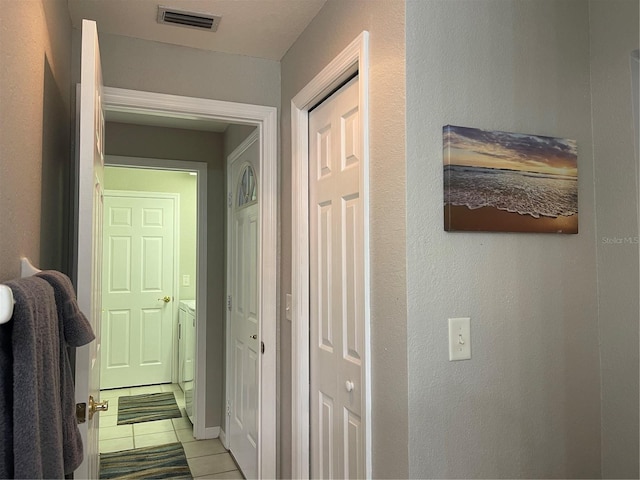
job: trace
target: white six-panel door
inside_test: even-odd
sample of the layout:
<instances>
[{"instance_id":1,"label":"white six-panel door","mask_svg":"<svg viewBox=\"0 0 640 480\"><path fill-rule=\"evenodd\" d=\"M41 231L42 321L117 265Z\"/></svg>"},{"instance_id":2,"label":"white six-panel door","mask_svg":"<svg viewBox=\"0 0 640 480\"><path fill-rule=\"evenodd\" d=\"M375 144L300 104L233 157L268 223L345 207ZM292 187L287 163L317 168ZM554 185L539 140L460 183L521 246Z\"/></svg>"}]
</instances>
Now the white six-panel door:
<instances>
[{"instance_id":1,"label":"white six-panel door","mask_svg":"<svg viewBox=\"0 0 640 480\"><path fill-rule=\"evenodd\" d=\"M78 199L76 215L77 235L76 263L77 267L76 287L79 306L91 323L96 339L88 345L77 348L75 385L76 403L89 405L89 395L99 402L101 301L102 231L104 160L104 123L102 74L96 22L83 19L82 28L81 69L81 81L77 99L78 119ZM84 450L84 460L74 474L76 478L99 478L98 430L99 414L91 418L87 415L84 422L79 424Z\"/></svg>"},{"instance_id":2,"label":"white six-panel door","mask_svg":"<svg viewBox=\"0 0 640 480\"><path fill-rule=\"evenodd\" d=\"M104 235L102 352L101 389L172 382L173 329L175 313L174 284L175 199L159 194L126 192L107 192L104 203L105 213Z\"/></svg>"},{"instance_id":3,"label":"white six-panel door","mask_svg":"<svg viewBox=\"0 0 640 480\"><path fill-rule=\"evenodd\" d=\"M364 344L364 230L360 178L361 165L358 79L356 77L309 113L309 167L310 289L310 422L311 478L364 478L365 438L362 424L364 400L362 363Z\"/></svg>"},{"instance_id":4,"label":"white six-panel door","mask_svg":"<svg viewBox=\"0 0 640 480\"><path fill-rule=\"evenodd\" d=\"M230 387L231 391L227 393L230 408L229 439L229 448L246 478L256 478L258 470L258 455L259 357L261 353L261 340L259 336L258 258L259 220L258 164L259 154L259 143L256 136L254 142L249 145L232 161L229 184L230 246L231 256L229 277L230 285L229 313L230 317L231 347L230 357L232 377Z\"/></svg>"}]
</instances>

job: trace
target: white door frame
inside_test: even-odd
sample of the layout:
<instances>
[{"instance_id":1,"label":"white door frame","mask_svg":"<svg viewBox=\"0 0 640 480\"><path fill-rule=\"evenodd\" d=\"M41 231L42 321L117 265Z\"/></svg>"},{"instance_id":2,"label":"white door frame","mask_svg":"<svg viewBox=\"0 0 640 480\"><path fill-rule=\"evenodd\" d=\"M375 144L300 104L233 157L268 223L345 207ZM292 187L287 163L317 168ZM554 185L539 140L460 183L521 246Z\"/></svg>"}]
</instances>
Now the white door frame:
<instances>
[{"instance_id":1,"label":"white door frame","mask_svg":"<svg viewBox=\"0 0 640 480\"><path fill-rule=\"evenodd\" d=\"M174 226L173 231L173 248L171 253L172 257L173 279L171 287L175 298L179 291L178 276L178 263L180 247L179 237L180 213L180 194L172 193L147 191L129 190L109 189L105 188L103 192L104 197L111 196L109 197L160 198L169 199L173 201L173 206L174 210L173 219ZM177 377L176 371L177 345L174 338L174 333L177 322L178 305L173 300L171 307L172 330L171 331L171 379L174 384ZM107 164L107 156L105 156L105 167L110 166L116 166ZM106 284L103 280L102 285L104 290ZM103 225L107 219L103 217ZM101 347L101 355L105 352ZM104 234L104 225L103 227L103 236ZM104 257L104 248L103 250L103 259ZM101 361L101 369L103 364ZM103 298L105 297L103 292Z\"/></svg>"},{"instance_id":2,"label":"white door frame","mask_svg":"<svg viewBox=\"0 0 640 480\"><path fill-rule=\"evenodd\" d=\"M174 171L189 171L197 173L197 215L196 270L196 328L206 339L207 275L207 226L207 164L203 162L150 158L125 156L105 155L105 166ZM195 418L194 427L194 437L199 438L209 438L210 436L202 423L196 420L200 418L205 418L205 411L197 410L205 406L204 388L199 391L196 386L196 397L194 405ZM199 364L201 377L206 379L206 359L205 350L200 351L200 358L196 349L196 369ZM175 384L177 380L177 360L172 371L172 377ZM179 276L175 275L176 285L175 292L179 292L178 280ZM199 380L196 375L196 385ZM203 396L198 399L200 392Z\"/></svg>"},{"instance_id":3,"label":"white door frame","mask_svg":"<svg viewBox=\"0 0 640 480\"><path fill-rule=\"evenodd\" d=\"M277 133L277 109L272 107L123 89L105 86L103 93L103 102L105 110L134 113L180 119L185 118L206 121L217 121L257 126L260 137L260 174L259 185L264 200L260 203L259 250L259 310L261 321L258 335L265 344L265 353L260 356L260 370L258 456L258 473L261 478L275 478L276 474L276 331L277 275ZM196 354L206 350L206 338L198 323L196 333L197 337ZM196 365L196 385L206 386L206 378L202 374L202 369ZM204 398L197 394L195 408L204 413Z\"/></svg>"},{"instance_id":4,"label":"white door frame","mask_svg":"<svg viewBox=\"0 0 640 480\"><path fill-rule=\"evenodd\" d=\"M309 369L310 363L309 340L309 313L310 309L309 288L309 225L308 120L309 110L319 103L330 93L356 73L359 75L359 95L361 127L363 192L364 242L364 298L365 302L364 355L363 359L365 399L363 425L365 429L365 478L371 478L371 388L370 337L369 212L369 110L368 101L369 67L368 55L369 47L369 34L365 30L293 98L291 104L292 140L292 379L292 478L309 478L310 457L309 452L310 411L309 394Z\"/></svg>"}]
</instances>

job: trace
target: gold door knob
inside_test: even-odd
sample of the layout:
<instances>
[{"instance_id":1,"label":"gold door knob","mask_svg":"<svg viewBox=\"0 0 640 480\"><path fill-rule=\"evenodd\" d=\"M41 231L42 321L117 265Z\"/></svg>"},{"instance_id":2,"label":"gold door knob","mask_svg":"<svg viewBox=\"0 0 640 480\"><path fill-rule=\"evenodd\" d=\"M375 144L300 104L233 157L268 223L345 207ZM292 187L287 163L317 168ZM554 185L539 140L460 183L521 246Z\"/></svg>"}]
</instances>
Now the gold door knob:
<instances>
[{"instance_id":1,"label":"gold door knob","mask_svg":"<svg viewBox=\"0 0 640 480\"><path fill-rule=\"evenodd\" d=\"M88 416L90 421L95 413L101 411L107 411L109 407L107 400L100 402L95 402L93 396L89 396L89 409Z\"/></svg>"},{"instance_id":2,"label":"gold door knob","mask_svg":"<svg viewBox=\"0 0 640 480\"><path fill-rule=\"evenodd\" d=\"M160 301L160 300L166 302L164 303L169 303L171 301L171 297L169 296L165 296L162 298L157 299Z\"/></svg>"},{"instance_id":3,"label":"gold door knob","mask_svg":"<svg viewBox=\"0 0 640 480\"><path fill-rule=\"evenodd\" d=\"M253 339L257 339L257 334L253 334L255 335L250 335L250 338Z\"/></svg>"}]
</instances>

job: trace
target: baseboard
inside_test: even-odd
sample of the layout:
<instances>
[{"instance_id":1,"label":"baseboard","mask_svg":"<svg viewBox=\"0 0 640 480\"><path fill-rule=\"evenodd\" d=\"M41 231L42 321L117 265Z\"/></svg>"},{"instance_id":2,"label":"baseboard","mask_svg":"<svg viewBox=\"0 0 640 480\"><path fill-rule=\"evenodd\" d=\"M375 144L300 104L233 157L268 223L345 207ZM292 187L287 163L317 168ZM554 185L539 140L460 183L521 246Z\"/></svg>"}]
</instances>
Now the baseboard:
<instances>
[{"instance_id":1,"label":"baseboard","mask_svg":"<svg viewBox=\"0 0 640 480\"><path fill-rule=\"evenodd\" d=\"M220 436L221 430L219 426L215 426L217 427L205 427L204 438L206 439L210 439L217 438Z\"/></svg>"},{"instance_id":2,"label":"baseboard","mask_svg":"<svg viewBox=\"0 0 640 480\"><path fill-rule=\"evenodd\" d=\"M228 448L228 446L225 431L218 427L219 429L219 438L221 442L225 448Z\"/></svg>"}]
</instances>

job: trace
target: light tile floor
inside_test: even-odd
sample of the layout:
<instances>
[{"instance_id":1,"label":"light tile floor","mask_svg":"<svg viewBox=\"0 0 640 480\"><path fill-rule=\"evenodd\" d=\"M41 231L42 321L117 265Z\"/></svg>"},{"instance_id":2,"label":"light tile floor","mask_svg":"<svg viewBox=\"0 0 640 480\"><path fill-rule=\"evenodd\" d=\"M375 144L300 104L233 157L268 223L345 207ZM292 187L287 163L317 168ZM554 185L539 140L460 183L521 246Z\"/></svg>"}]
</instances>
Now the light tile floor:
<instances>
[{"instance_id":1,"label":"light tile floor","mask_svg":"<svg viewBox=\"0 0 640 480\"><path fill-rule=\"evenodd\" d=\"M181 442L185 451L188 463L194 479L242 479L243 477L232 458L222 444L219 439L197 440L193 437L192 425L186 415L183 392L177 384L158 385L106 390L101 391L101 400L109 400L109 410L105 412L100 412L99 442L100 453L105 453L170 443ZM182 418L139 423L131 425L117 425L118 398L122 396L134 395L146 393L157 393L173 391L182 414Z\"/></svg>"}]
</instances>

